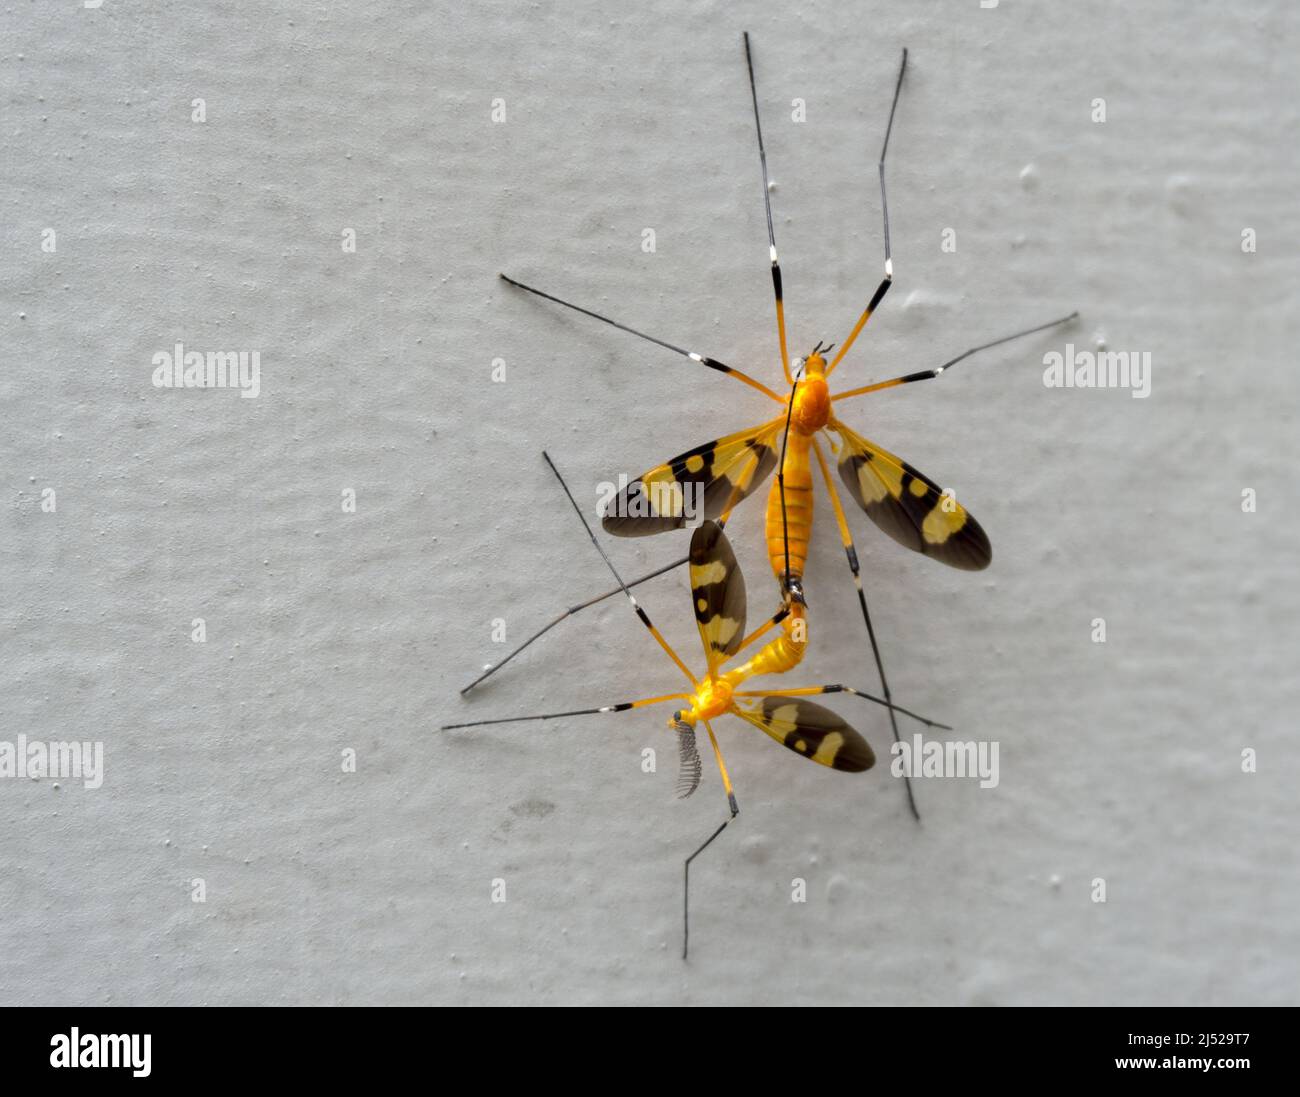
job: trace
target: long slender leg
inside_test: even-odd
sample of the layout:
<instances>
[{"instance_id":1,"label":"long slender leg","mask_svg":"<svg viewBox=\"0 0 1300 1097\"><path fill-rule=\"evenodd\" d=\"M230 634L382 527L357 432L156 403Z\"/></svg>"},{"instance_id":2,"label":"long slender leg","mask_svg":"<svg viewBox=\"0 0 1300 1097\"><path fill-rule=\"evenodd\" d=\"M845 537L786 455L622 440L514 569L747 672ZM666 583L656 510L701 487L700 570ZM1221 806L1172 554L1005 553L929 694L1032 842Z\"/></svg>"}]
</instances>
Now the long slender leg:
<instances>
[{"instance_id":1,"label":"long slender leg","mask_svg":"<svg viewBox=\"0 0 1300 1097\"><path fill-rule=\"evenodd\" d=\"M976 346L937 367L917 372L842 392L831 398L836 401L858 396L909 383L938 377L955 364L981 351L992 348L1016 339L1052 328L1074 320L1079 314L1077 310L1067 316Z\"/></svg>"},{"instance_id":2,"label":"long slender leg","mask_svg":"<svg viewBox=\"0 0 1300 1097\"><path fill-rule=\"evenodd\" d=\"M841 503L829 472L829 468L818 440L813 437L813 448L829 494L842 542L852 574L878 672L885 701L890 705L889 714L894 741L898 743L900 739L896 716L892 704L892 698L861 580L858 557ZM920 819L909 775L904 777L910 809L915 819Z\"/></svg>"},{"instance_id":3,"label":"long slender leg","mask_svg":"<svg viewBox=\"0 0 1300 1097\"><path fill-rule=\"evenodd\" d=\"M715 757L726 794L732 819L738 814L739 809L733 787L718 742L709 722L704 722Z\"/></svg>"},{"instance_id":4,"label":"long slender leg","mask_svg":"<svg viewBox=\"0 0 1300 1097\"><path fill-rule=\"evenodd\" d=\"M826 376L830 375L849 350L892 283L893 273L885 177L885 164L888 146L907 62L908 51L904 47L890 111L889 118L878 164L878 170L881 193L885 251L884 276L852 331L826 369Z\"/></svg>"},{"instance_id":5,"label":"long slender leg","mask_svg":"<svg viewBox=\"0 0 1300 1097\"><path fill-rule=\"evenodd\" d=\"M732 376L778 402L783 402L781 397L757 380L717 360L686 349L649 335L590 310L564 300L517 281L501 273L501 278L511 285L600 321L671 351L716 371Z\"/></svg>"},{"instance_id":6,"label":"long slender leg","mask_svg":"<svg viewBox=\"0 0 1300 1097\"><path fill-rule=\"evenodd\" d=\"M727 657L728 661L735 658L743 651L759 639L774 627L782 622L790 613L788 605L783 605L777 612L749 635L743 639L735 651Z\"/></svg>"},{"instance_id":7,"label":"long slender leg","mask_svg":"<svg viewBox=\"0 0 1300 1097\"><path fill-rule=\"evenodd\" d=\"M621 592L622 587L616 587L567 609L532 635L498 662L490 666L474 680L459 691L463 695L468 693L542 636L564 620L582 610L607 599ZM670 571L688 562L688 556L675 561L648 574L628 582L628 589L633 588Z\"/></svg>"},{"instance_id":8,"label":"long slender leg","mask_svg":"<svg viewBox=\"0 0 1300 1097\"><path fill-rule=\"evenodd\" d=\"M793 381L788 354L783 299L782 277L775 242L770 197L770 187L765 148L762 135L748 32L745 31L743 37L760 159L767 228L769 243L769 251L781 358L785 378L788 384Z\"/></svg>"},{"instance_id":9,"label":"long slender leg","mask_svg":"<svg viewBox=\"0 0 1300 1097\"><path fill-rule=\"evenodd\" d=\"M870 693L840 684L831 684L778 690L759 690L737 691L732 695L739 698L756 697L787 697L810 696L843 692L891 709L892 711L909 717L932 728L950 731L954 730L951 726L932 720L903 707L884 700Z\"/></svg>"},{"instance_id":10,"label":"long slender leg","mask_svg":"<svg viewBox=\"0 0 1300 1097\"><path fill-rule=\"evenodd\" d=\"M684 862L684 917L683 960L687 959L689 944L689 870L691 862L705 850L718 836L726 827L734 816L734 815L722 822L719 826Z\"/></svg>"},{"instance_id":11,"label":"long slender leg","mask_svg":"<svg viewBox=\"0 0 1300 1097\"><path fill-rule=\"evenodd\" d=\"M500 718L442 725L440 730L448 730L497 724L565 718L573 716L625 711L673 700L690 700L691 694L669 694L650 698L587 709L507 718Z\"/></svg>"},{"instance_id":12,"label":"long slender leg","mask_svg":"<svg viewBox=\"0 0 1300 1097\"><path fill-rule=\"evenodd\" d=\"M584 609L603 601L621 592L623 588L617 587L580 603L563 612L531 636L498 662L490 666L473 681L459 691L464 696L503 667L534 642L561 622ZM686 564L689 560L689 555L627 583L629 589L637 586ZM737 500L733 499L717 521L720 528L724 527Z\"/></svg>"},{"instance_id":13,"label":"long slender leg","mask_svg":"<svg viewBox=\"0 0 1300 1097\"><path fill-rule=\"evenodd\" d=\"M683 960L687 959L689 943L689 870L691 862L713 842L739 811L733 788L715 735L708 721L704 721L705 725L718 765L728 799L730 815L684 862L684 907Z\"/></svg>"},{"instance_id":14,"label":"long slender leg","mask_svg":"<svg viewBox=\"0 0 1300 1097\"><path fill-rule=\"evenodd\" d=\"M625 594L638 618L655 639L664 651L694 686L698 684L698 680L687 667L653 624L643 608L639 605L600 544L563 478L547 453L543 450L543 457L560 483L593 544Z\"/></svg>"}]
</instances>

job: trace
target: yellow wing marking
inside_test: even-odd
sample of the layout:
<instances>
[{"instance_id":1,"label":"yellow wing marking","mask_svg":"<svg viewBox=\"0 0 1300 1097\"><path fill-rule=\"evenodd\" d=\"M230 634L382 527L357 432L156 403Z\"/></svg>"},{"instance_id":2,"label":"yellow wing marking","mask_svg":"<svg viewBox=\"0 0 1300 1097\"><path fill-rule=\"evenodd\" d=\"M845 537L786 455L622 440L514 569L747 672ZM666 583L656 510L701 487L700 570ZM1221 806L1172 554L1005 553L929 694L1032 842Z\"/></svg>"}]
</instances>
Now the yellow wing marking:
<instances>
[{"instance_id":1,"label":"yellow wing marking","mask_svg":"<svg viewBox=\"0 0 1300 1097\"><path fill-rule=\"evenodd\" d=\"M860 772L874 765L875 756L866 740L836 714L807 700L772 697L767 697L754 709L733 707L732 711L795 753L827 767L852 772Z\"/></svg>"},{"instance_id":2,"label":"yellow wing marking","mask_svg":"<svg viewBox=\"0 0 1300 1097\"><path fill-rule=\"evenodd\" d=\"M906 547L962 570L981 570L991 562L991 548L986 534L954 496L898 457L864 439L835 418L830 425L842 438L839 472L852 497L879 528Z\"/></svg>"},{"instance_id":3,"label":"yellow wing marking","mask_svg":"<svg viewBox=\"0 0 1300 1097\"><path fill-rule=\"evenodd\" d=\"M691 503L701 505L703 519L717 519L726 513L760 484L777 462L780 429L784 428L785 417L706 443L644 473L614 499L602 522L607 532L620 536L643 536L686 526L686 494L689 490Z\"/></svg>"},{"instance_id":4,"label":"yellow wing marking","mask_svg":"<svg viewBox=\"0 0 1300 1097\"><path fill-rule=\"evenodd\" d=\"M728 540L718 524L707 520L692 535L689 559L693 606L702 643L711 673L738 649L743 638L746 615L746 597L744 579Z\"/></svg>"}]
</instances>

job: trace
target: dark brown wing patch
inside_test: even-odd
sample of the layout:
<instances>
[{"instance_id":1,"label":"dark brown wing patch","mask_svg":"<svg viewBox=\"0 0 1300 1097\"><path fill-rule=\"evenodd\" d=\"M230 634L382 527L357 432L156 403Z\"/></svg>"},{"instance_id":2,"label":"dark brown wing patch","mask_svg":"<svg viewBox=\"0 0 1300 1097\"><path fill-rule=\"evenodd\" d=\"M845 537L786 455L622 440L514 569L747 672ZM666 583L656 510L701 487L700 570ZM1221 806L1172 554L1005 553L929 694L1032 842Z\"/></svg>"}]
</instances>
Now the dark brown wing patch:
<instances>
[{"instance_id":1,"label":"dark brown wing patch","mask_svg":"<svg viewBox=\"0 0 1300 1097\"><path fill-rule=\"evenodd\" d=\"M946 496L936 483L896 456L872 444L837 421L831 425L840 435L843 443L838 464L840 475L850 494L870 519L884 532L905 547L961 570L981 570L991 563L991 547L987 536L976 520L951 496Z\"/></svg>"},{"instance_id":2,"label":"dark brown wing patch","mask_svg":"<svg viewBox=\"0 0 1300 1097\"><path fill-rule=\"evenodd\" d=\"M828 767L849 772L860 772L871 768L875 762L875 755L866 740L834 712L805 699L773 696L763 698L758 708L751 710L737 709L743 717L795 753Z\"/></svg>"},{"instance_id":3,"label":"dark brown wing patch","mask_svg":"<svg viewBox=\"0 0 1300 1097\"><path fill-rule=\"evenodd\" d=\"M725 533L717 523L710 520L703 523L692 535L689 563L693 605L698 626L710 668L714 668L737 650L744 636L746 617L746 591L743 577Z\"/></svg>"},{"instance_id":4,"label":"dark brown wing patch","mask_svg":"<svg viewBox=\"0 0 1300 1097\"><path fill-rule=\"evenodd\" d=\"M700 504L703 519L717 519L751 493L773 469L777 461L777 433L784 422L783 418L703 444L645 473L616 496L602 519L603 528L612 535L633 537L650 535L685 527L687 502Z\"/></svg>"}]
</instances>

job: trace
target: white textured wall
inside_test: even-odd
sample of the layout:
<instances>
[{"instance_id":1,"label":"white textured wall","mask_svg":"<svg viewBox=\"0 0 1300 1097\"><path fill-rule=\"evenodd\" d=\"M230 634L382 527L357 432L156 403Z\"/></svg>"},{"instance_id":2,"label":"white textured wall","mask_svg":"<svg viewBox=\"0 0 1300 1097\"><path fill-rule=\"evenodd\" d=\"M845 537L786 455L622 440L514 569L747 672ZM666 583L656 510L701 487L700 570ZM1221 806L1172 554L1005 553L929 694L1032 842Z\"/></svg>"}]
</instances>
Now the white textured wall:
<instances>
[{"instance_id":1,"label":"white textured wall","mask_svg":"<svg viewBox=\"0 0 1300 1097\"><path fill-rule=\"evenodd\" d=\"M1299 17L1293 4L780 4L524 5L141 3L12 3L0 16L3 266L2 738L102 740L105 784L0 780L0 1002L450 1002L1293 1003L1297 1000L1295 452ZM596 484L768 415L762 398L671 355L508 290L500 269L779 382L757 165L738 33L752 31L794 345L842 339L880 274L881 242L874 164L901 45L913 50L890 157L896 286L838 377L858 383L936 364L979 341L1079 307L1083 322L851 407L850 422L959 492L994 540L992 570L959 574L908 554L852 516L897 697L1001 748L1002 786L922 781L919 828L885 768L853 778L806 764L732 719L717 724L743 807L738 823L697 863L692 961L678 959L681 858L724 814L714 772L690 802L672 800L675 760L661 712L439 734L438 723L621 700L676 687L676 675L619 601L569 622L466 703L456 689L500 652L488 629L503 616L513 641L608 578L539 458L545 445L588 503ZM807 580L814 638L800 681L876 681L824 498ZM1096 339L1154 357L1152 396L1044 389L1042 354ZM151 356L179 340L194 348L261 351L262 394L154 389ZM757 619L776 605L753 501L731 523ZM644 604L694 662L697 649L682 578L644 587ZM611 544L629 575L673 558L673 540ZM870 709L832 700L885 753L888 726ZM656 776L637 765L647 745L661 749ZM790 903L791 878L808 880L808 903Z\"/></svg>"}]
</instances>

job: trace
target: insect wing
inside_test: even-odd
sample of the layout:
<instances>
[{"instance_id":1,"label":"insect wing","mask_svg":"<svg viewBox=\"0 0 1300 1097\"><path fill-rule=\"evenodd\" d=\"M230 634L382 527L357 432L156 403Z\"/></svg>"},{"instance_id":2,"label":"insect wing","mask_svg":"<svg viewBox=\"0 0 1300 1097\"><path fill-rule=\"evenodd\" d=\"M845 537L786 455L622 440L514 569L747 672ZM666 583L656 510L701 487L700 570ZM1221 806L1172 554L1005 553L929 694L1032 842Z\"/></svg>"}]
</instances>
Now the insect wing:
<instances>
[{"instance_id":1,"label":"insect wing","mask_svg":"<svg viewBox=\"0 0 1300 1097\"><path fill-rule=\"evenodd\" d=\"M991 548L987 535L973 517L937 484L896 456L880 448L836 421L833 426L843 441L838 464L840 475L852 497L883 532L904 546L960 570L982 570L991 562Z\"/></svg>"},{"instance_id":2,"label":"insect wing","mask_svg":"<svg viewBox=\"0 0 1300 1097\"><path fill-rule=\"evenodd\" d=\"M736 709L739 715L794 752L828 767L849 772L860 772L871 768L875 761L874 753L865 739L834 712L805 699L773 696L763 698L759 706L751 710Z\"/></svg>"},{"instance_id":3,"label":"insect wing","mask_svg":"<svg viewBox=\"0 0 1300 1097\"><path fill-rule=\"evenodd\" d=\"M615 497L602 520L605 531L616 536L639 537L682 528L687 524L686 508L687 494L702 507L704 519L718 519L753 491L774 468L778 458L779 432L785 417L706 443L646 472Z\"/></svg>"},{"instance_id":4,"label":"insect wing","mask_svg":"<svg viewBox=\"0 0 1300 1097\"><path fill-rule=\"evenodd\" d=\"M689 566L694 611L710 669L714 669L739 648L744 636L746 617L746 593L744 579L726 535L716 522L706 520L692 535Z\"/></svg>"}]
</instances>

